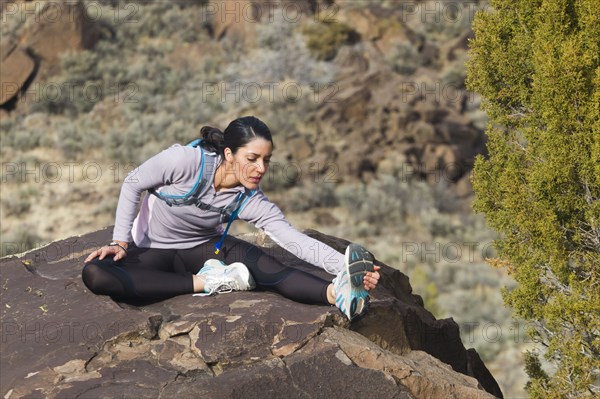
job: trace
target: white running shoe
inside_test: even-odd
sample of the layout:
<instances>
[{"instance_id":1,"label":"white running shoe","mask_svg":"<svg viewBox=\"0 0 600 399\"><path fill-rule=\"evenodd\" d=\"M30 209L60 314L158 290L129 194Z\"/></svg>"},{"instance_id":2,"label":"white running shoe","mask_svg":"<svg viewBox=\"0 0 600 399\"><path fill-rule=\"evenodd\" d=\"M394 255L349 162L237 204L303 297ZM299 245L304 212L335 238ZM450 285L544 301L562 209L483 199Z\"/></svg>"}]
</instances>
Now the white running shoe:
<instances>
[{"instance_id":1,"label":"white running shoe","mask_svg":"<svg viewBox=\"0 0 600 399\"><path fill-rule=\"evenodd\" d=\"M250 290L255 289L256 285L254 280L246 265L240 262L235 262L226 267L225 275L235 280L236 286L235 290Z\"/></svg>"},{"instance_id":2,"label":"white running shoe","mask_svg":"<svg viewBox=\"0 0 600 399\"><path fill-rule=\"evenodd\" d=\"M373 257L368 251L358 244L350 244L347 248L345 254L345 269L339 272L337 276L333 281L334 289L336 296L336 305L350 321L365 314L368 309L369 297L368 293L364 286L363 281L365 273L374 271L373 262Z\"/></svg>"},{"instance_id":3,"label":"white running shoe","mask_svg":"<svg viewBox=\"0 0 600 399\"><path fill-rule=\"evenodd\" d=\"M210 259L205 262L203 268L196 274L200 276L204 276L205 280L204 290L206 295L231 292L241 290L249 290L255 288L255 282L246 266L240 262L236 262L229 266L225 265L222 261L215 259Z\"/></svg>"},{"instance_id":4,"label":"white running shoe","mask_svg":"<svg viewBox=\"0 0 600 399\"><path fill-rule=\"evenodd\" d=\"M201 272L205 270L208 266L209 269L214 268L226 268L227 266L222 260L216 259L212 258L214 259L208 259L204 264L202 270L201 268Z\"/></svg>"}]
</instances>

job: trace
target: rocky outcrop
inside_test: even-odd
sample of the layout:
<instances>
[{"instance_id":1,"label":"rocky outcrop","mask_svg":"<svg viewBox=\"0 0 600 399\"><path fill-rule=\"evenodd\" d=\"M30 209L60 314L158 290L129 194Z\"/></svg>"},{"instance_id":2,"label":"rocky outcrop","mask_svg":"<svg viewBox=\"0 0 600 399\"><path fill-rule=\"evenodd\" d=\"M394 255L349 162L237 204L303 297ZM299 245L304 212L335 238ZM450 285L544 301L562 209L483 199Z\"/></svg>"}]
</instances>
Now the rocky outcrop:
<instances>
[{"instance_id":1,"label":"rocky outcrop","mask_svg":"<svg viewBox=\"0 0 600 399\"><path fill-rule=\"evenodd\" d=\"M41 61L40 76L44 79L57 73L60 67L58 62L60 54L66 51L77 51L92 48L98 39L100 32L94 15L88 15L87 9L82 1L60 1L56 2L33 2L38 3L35 8L36 13L32 21L28 21L27 29L23 33L21 40Z\"/></svg>"},{"instance_id":2,"label":"rocky outcrop","mask_svg":"<svg viewBox=\"0 0 600 399\"><path fill-rule=\"evenodd\" d=\"M381 66L382 61L372 62L365 68L365 59L373 60L380 56L373 44L363 43L360 49L347 48L339 53L334 62L338 64L339 72L331 100L322 103L315 119L321 130L316 152L321 152L319 145L326 146L336 138L337 159L341 175L361 177L366 173L376 172L385 158L401 156L406 164L412 166L418 174L431 181L444 179L453 183L470 173L475 155L484 152L485 142L483 132L472 124L461 108L467 94L455 85L445 84L438 78L425 73L415 78L403 77ZM362 142L362 146L356 147L356 142Z\"/></svg>"},{"instance_id":3,"label":"rocky outcrop","mask_svg":"<svg viewBox=\"0 0 600 399\"><path fill-rule=\"evenodd\" d=\"M401 3L385 6L373 3L358 4L339 0L332 2L297 2L299 24L310 24L317 20L315 10L321 10L321 15L347 25L361 39L341 46L331 64L331 70L336 72L333 80L315 95L318 111L307 116L306 124L315 127L315 133L309 143L302 143L300 147L290 146L290 158L302 165L302 176L311 176L312 166L325 164L323 154L327 154L327 162L335 162L339 174L344 180L369 179L381 173L395 173L384 168L390 162L405 170L411 169L413 175L434 184L446 182L460 199L472 194L469 177L475 156L485 152L485 138L481 126L475 126L467 109L473 97L465 90L460 71L460 58L466 51L471 31L440 41L431 40L411 28L410 19L420 17L416 11L411 12ZM285 13L287 1L268 2L247 0L233 6L225 1L216 2L211 10L214 37L221 41L225 36L251 47L256 45L256 27L269 21L269 12ZM400 72L389 65L393 62L408 64Z\"/></svg>"},{"instance_id":4,"label":"rocky outcrop","mask_svg":"<svg viewBox=\"0 0 600 399\"><path fill-rule=\"evenodd\" d=\"M157 303L136 306L114 302L109 297L96 296L87 290L80 278L82 261L92 249L110 239L112 230L108 228L94 233L57 242L22 255L1 260L0 300L2 305L1 328L1 396L6 399L26 397L133 397L137 398L206 397L290 397L489 398L502 396L497 384L474 350L466 351L460 340L458 326L451 319L437 320L424 308L420 297L412 293L407 276L382 264L382 282L372 294L372 306L366 317L350 324L335 307L299 304L274 293L261 291L239 292L213 297L181 296ZM330 276L290 255L261 236L250 235L243 238L263 246L272 254L291 266L325 277ZM340 250L347 245L346 241L312 231L308 233Z\"/></svg>"},{"instance_id":5,"label":"rocky outcrop","mask_svg":"<svg viewBox=\"0 0 600 399\"><path fill-rule=\"evenodd\" d=\"M233 2L226 0L211 1L207 9L207 15L209 19L209 28L214 39L221 40L225 38L242 43L246 46L256 46L256 27L259 23L273 20L275 12L284 13L286 18L294 20L313 15L318 5L315 0L243 0Z\"/></svg>"},{"instance_id":6,"label":"rocky outcrop","mask_svg":"<svg viewBox=\"0 0 600 399\"><path fill-rule=\"evenodd\" d=\"M13 41L7 40L0 43L0 105L3 105L14 99L26 84L32 75L35 69L35 61L27 54L26 50Z\"/></svg>"},{"instance_id":7,"label":"rocky outcrop","mask_svg":"<svg viewBox=\"0 0 600 399\"><path fill-rule=\"evenodd\" d=\"M378 51L383 54L389 53L397 43L416 41L415 34L405 25L406 16L402 14L404 10L400 7L394 8L386 8L376 2L367 2L360 7L356 7L356 4L346 4L338 1L340 9L336 16L343 22L350 26L358 32L363 40L373 42Z\"/></svg>"},{"instance_id":8,"label":"rocky outcrop","mask_svg":"<svg viewBox=\"0 0 600 399\"><path fill-rule=\"evenodd\" d=\"M2 85L2 91L0 95L0 105L5 105L12 100L29 84L35 81L43 82L60 72L60 55L66 51L78 51L92 48L99 38L101 32L99 27L98 16L88 15L87 8L81 0L75 1L64 1L42 1L19 2L3 5L6 19L19 18L25 21L24 26L18 38L18 44L8 41L1 43L1 52L0 77Z\"/></svg>"}]
</instances>

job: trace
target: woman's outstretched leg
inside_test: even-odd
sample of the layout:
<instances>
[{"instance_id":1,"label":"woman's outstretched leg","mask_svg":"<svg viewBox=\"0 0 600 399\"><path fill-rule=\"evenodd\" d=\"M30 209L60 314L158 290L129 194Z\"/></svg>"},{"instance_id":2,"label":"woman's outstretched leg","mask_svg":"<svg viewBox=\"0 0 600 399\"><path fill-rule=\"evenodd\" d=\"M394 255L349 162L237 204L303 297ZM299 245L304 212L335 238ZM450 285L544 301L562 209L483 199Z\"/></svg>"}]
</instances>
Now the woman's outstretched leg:
<instances>
[{"instance_id":1,"label":"woman's outstretched leg","mask_svg":"<svg viewBox=\"0 0 600 399\"><path fill-rule=\"evenodd\" d=\"M192 273L198 273L205 261L211 258L217 258L228 264L236 262L242 262L248 267L258 287L277 292L289 299L299 302L313 304L332 304L328 298L328 287L331 282L305 272L287 266L268 254L258 247L240 239L228 235L218 256L214 254L214 246L216 239L191 249L177 251L179 259L184 263L186 270Z\"/></svg>"},{"instance_id":2,"label":"woman's outstretched leg","mask_svg":"<svg viewBox=\"0 0 600 399\"><path fill-rule=\"evenodd\" d=\"M347 247L345 255L346 261L345 269L340 272L332 282L302 271L286 266L276 259L266 253L258 247L237 238L229 236L225 241L218 258L228 264L236 262L242 262L248 267L258 287L277 292L290 299L300 302L312 304L334 304L351 320L364 314L368 310L369 296L364 284L367 273L375 271L373 256L364 248L357 244L352 244ZM208 259L216 257L213 252L216 239L190 250L180 250L179 254L181 262L194 273L198 271L203 263ZM369 283L373 284L373 277L369 277Z\"/></svg>"}]
</instances>

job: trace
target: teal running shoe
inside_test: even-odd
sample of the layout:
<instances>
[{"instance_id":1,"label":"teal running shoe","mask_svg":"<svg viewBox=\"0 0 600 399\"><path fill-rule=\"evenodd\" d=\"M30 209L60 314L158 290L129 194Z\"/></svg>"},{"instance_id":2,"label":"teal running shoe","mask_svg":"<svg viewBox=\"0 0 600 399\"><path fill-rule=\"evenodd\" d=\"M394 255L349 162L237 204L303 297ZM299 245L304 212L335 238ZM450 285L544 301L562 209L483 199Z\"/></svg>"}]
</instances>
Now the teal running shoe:
<instances>
[{"instance_id":1,"label":"teal running shoe","mask_svg":"<svg viewBox=\"0 0 600 399\"><path fill-rule=\"evenodd\" d=\"M350 244L347 248L345 254L345 268L336 277L333 281L334 289L336 296L336 305L350 321L365 314L367 311L370 298L367 291L364 286L363 281L366 272L374 272L373 262L374 258L368 251L358 244Z\"/></svg>"},{"instance_id":2,"label":"teal running shoe","mask_svg":"<svg viewBox=\"0 0 600 399\"><path fill-rule=\"evenodd\" d=\"M355 287L362 287L364 282L363 281L366 272L374 272L374 265L373 267L374 256L363 247L357 244L351 243L347 248L345 254L345 264L352 281L352 285Z\"/></svg>"}]
</instances>

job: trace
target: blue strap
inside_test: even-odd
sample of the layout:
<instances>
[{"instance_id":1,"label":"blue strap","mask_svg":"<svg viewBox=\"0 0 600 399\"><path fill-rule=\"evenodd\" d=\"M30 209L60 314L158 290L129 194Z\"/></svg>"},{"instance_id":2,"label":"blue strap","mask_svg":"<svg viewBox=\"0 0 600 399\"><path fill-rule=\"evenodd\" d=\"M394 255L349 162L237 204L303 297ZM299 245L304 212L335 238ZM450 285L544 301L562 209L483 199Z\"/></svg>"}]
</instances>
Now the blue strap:
<instances>
[{"instance_id":1,"label":"blue strap","mask_svg":"<svg viewBox=\"0 0 600 399\"><path fill-rule=\"evenodd\" d=\"M181 195L177 195L165 194L158 192L153 188L148 190L150 193L155 195L162 200L166 202L169 206L178 205L186 205L191 198L195 198L199 196L200 192L204 189L206 185L205 180L203 180L204 174L204 151L200 149L201 154L200 169L198 178L196 182L192 188L188 193ZM188 144L187 146L194 147L199 147L203 139L196 139Z\"/></svg>"},{"instance_id":2,"label":"blue strap","mask_svg":"<svg viewBox=\"0 0 600 399\"><path fill-rule=\"evenodd\" d=\"M257 190L251 190L246 196L246 198L242 201L240 205L232 214L228 222L225 230L221 238L215 245L216 251L215 249L215 254L218 254L220 250L227 235L229 229L232 223L237 217L240 212L241 212L248 202L249 200L254 194Z\"/></svg>"},{"instance_id":3,"label":"blue strap","mask_svg":"<svg viewBox=\"0 0 600 399\"><path fill-rule=\"evenodd\" d=\"M223 215L228 215L231 205L224 209L218 208L205 204L200 201L200 195L202 191L207 185L207 181L204 177L204 151L201 147L201 158L199 175L197 180L192 189L187 193L183 195L177 195L165 194L158 192L153 188L148 191L162 200L170 206L194 205L201 209L209 210L217 212ZM246 192L240 193L241 197L237 197L231 204L237 203L236 209L232 211L225 230L220 240L215 245L216 249L215 254L218 254L228 233L230 226L247 204L250 198L255 194L256 190L247 190ZM186 145L192 147L199 147L204 139L196 139Z\"/></svg>"},{"instance_id":4,"label":"blue strap","mask_svg":"<svg viewBox=\"0 0 600 399\"><path fill-rule=\"evenodd\" d=\"M200 145L203 141L203 139L198 138L187 144L187 146L194 147L200 146Z\"/></svg>"}]
</instances>

